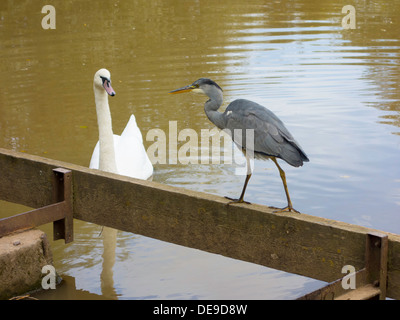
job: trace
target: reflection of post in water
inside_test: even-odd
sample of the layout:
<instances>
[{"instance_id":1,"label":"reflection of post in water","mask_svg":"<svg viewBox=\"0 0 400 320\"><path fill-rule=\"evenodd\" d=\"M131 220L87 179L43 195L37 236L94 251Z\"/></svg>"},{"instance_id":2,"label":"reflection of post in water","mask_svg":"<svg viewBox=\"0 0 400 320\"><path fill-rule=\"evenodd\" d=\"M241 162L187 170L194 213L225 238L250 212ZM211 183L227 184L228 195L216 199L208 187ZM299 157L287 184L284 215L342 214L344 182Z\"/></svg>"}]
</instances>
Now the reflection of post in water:
<instances>
[{"instance_id":1,"label":"reflection of post in water","mask_svg":"<svg viewBox=\"0 0 400 320\"><path fill-rule=\"evenodd\" d=\"M104 250L103 255L103 262L101 276L101 288L102 294L108 298L116 298L117 295L115 291L113 279L113 267L115 263L116 242L117 236L117 229L110 228L108 227L104 227L102 232L103 240L103 246Z\"/></svg>"}]
</instances>

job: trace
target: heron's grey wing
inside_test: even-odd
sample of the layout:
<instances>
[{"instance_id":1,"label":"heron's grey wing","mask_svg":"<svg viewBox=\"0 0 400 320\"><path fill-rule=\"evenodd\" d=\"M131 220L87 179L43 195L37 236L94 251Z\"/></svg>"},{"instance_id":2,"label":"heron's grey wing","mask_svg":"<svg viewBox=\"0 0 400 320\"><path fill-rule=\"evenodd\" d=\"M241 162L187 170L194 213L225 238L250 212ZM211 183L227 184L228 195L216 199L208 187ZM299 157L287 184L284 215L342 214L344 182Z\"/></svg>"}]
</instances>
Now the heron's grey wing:
<instances>
[{"instance_id":1,"label":"heron's grey wing","mask_svg":"<svg viewBox=\"0 0 400 320\"><path fill-rule=\"evenodd\" d=\"M256 109L249 107L252 105L247 103L238 104L236 99L225 111L226 121L226 128L229 129L229 133L236 144L241 147L263 153L269 156L279 156L281 148L280 146L284 141L283 137L280 135L276 125L269 119L266 121L261 120L257 114L258 113Z\"/></svg>"},{"instance_id":2,"label":"heron's grey wing","mask_svg":"<svg viewBox=\"0 0 400 320\"><path fill-rule=\"evenodd\" d=\"M284 125L282 121L272 112L266 108L254 102L248 100L240 99L231 103L226 110L224 114L226 118L226 127L233 133L232 137L237 144L262 155L278 157L284 160L295 167L303 165L303 161L308 161L307 157L302 149ZM246 135L246 129L252 129L255 131L248 131ZM253 132L254 138L251 135Z\"/></svg>"}]
</instances>

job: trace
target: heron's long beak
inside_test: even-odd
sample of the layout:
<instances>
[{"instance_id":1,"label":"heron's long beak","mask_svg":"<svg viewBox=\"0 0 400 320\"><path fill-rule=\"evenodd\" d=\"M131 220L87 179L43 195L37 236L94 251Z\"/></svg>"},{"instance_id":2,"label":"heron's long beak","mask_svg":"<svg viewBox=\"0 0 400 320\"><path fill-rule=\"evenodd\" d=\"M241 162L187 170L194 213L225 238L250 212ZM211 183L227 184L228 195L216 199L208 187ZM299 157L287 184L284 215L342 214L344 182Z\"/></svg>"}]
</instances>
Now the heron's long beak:
<instances>
[{"instance_id":1,"label":"heron's long beak","mask_svg":"<svg viewBox=\"0 0 400 320\"><path fill-rule=\"evenodd\" d=\"M176 94L181 93L188 92L196 88L192 85L188 85L186 86L169 92L169 94Z\"/></svg>"}]
</instances>

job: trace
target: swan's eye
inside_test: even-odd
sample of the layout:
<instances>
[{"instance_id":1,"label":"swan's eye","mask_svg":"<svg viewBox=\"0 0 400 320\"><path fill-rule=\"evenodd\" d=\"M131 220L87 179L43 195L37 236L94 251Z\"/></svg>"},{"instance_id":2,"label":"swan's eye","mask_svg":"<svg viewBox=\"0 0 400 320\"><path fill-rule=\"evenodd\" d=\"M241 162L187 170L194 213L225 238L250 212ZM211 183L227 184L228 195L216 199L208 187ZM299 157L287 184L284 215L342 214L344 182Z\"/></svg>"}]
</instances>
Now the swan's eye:
<instances>
[{"instance_id":1,"label":"swan's eye","mask_svg":"<svg viewBox=\"0 0 400 320\"><path fill-rule=\"evenodd\" d=\"M109 88L110 84L109 83L111 82L110 79L106 78L107 77L100 76L101 80L102 78L103 87L105 83L106 83Z\"/></svg>"}]
</instances>

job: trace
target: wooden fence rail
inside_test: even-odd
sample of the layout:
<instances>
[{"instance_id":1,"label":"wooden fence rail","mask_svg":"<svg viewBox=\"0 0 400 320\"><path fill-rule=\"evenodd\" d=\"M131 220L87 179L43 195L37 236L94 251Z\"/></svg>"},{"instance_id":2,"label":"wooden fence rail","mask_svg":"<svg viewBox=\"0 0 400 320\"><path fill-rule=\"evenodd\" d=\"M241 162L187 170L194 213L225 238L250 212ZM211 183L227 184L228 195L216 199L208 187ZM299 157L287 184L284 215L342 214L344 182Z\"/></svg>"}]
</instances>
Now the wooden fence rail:
<instances>
[{"instance_id":1,"label":"wooden fence rail","mask_svg":"<svg viewBox=\"0 0 400 320\"><path fill-rule=\"evenodd\" d=\"M85 221L107 226L161 240L226 256L301 275L328 282L336 280L344 276L341 272L344 265L353 265L357 271L365 267L365 251L366 235L376 230L337 221L296 213L273 213L269 207L253 204L242 204L228 205L228 200L221 197L160 184L155 182L140 180L103 172L76 165L11 151L0 148L0 199L36 208L53 204L53 169L61 167L72 171L72 197L73 217ZM388 235L387 296L396 299L400 299L400 236L379 231Z\"/></svg>"}]
</instances>

